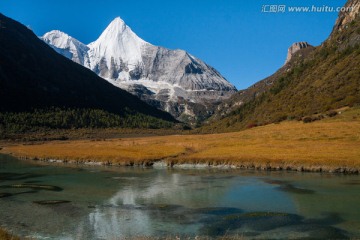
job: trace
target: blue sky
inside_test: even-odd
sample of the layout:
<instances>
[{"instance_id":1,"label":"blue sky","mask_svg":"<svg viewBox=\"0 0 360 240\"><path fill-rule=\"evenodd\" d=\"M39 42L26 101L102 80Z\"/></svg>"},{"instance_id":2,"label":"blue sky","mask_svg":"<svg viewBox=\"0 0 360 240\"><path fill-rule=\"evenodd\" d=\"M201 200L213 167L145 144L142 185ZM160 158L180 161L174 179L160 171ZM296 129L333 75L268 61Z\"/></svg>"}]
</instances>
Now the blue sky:
<instances>
[{"instance_id":1,"label":"blue sky","mask_svg":"<svg viewBox=\"0 0 360 240\"><path fill-rule=\"evenodd\" d=\"M68 0L56 1L42 0L0 0L0 12L30 27L38 36L55 29L64 31L84 43L88 43L95 40L106 27L115 17L119 16L143 39L153 44L173 49L184 49L214 67L239 89L243 89L275 72L284 63L288 48L293 42L306 41L313 45L318 45L326 39L331 31L337 16L338 12L306 13L289 13L287 6L329 6L340 7L345 4L346 0L218 0L187 0L177 1L153 0L149 1L111 0L96 1ZM285 13L264 13L261 8L265 5L287 5Z\"/></svg>"}]
</instances>

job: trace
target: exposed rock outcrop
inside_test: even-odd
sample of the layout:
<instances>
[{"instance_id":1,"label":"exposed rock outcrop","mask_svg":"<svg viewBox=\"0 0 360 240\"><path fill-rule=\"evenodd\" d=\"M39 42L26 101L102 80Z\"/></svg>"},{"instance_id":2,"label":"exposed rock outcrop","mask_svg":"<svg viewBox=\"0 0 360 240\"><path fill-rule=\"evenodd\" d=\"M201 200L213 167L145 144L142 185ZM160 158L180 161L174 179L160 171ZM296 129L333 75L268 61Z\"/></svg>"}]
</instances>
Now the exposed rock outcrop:
<instances>
[{"instance_id":1,"label":"exposed rock outcrop","mask_svg":"<svg viewBox=\"0 0 360 240\"><path fill-rule=\"evenodd\" d=\"M346 28L347 28L350 23L355 20L358 15L360 11L360 1L358 0L349 0L342 9L336 21L335 25L333 29L333 33L331 34L334 34L334 32L341 31Z\"/></svg>"},{"instance_id":2,"label":"exposed rock outcrop","mask_svg":"<svg viewBox=\"0 0 360 240\"><path fill-rule=\"evenodd\" d=\"M312 47L309 43L305 42L297 42L293 44L289 47L287 57L285 63L285 64L289 63L292 58L296 52L297 53L300 50L305 48Z\"/></svg>"}]
</instances>

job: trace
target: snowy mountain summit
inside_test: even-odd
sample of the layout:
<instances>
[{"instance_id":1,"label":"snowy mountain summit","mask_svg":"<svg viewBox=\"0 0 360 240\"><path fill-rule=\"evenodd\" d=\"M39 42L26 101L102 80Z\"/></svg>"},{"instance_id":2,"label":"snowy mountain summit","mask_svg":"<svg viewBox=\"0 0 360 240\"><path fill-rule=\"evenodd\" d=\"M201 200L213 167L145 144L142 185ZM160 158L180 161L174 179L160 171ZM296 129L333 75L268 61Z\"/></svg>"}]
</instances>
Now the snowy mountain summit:
<instances>
[{"instance_id":1,"label":"snowy mountain summit","mask_svg":"<svg viewBox=\"0 0 360 240\"><path fill-rule=\"evenodd\" d=\"M71 37L65 33L62 32L57 30L55 30L45 34L41 39L51 46L59 53L65 56L82 65L84 65L85 56L87 56L87 52L89 49L86 45Z\"/></svg>"},{"instance_id":2,"label":"snowy mountain summit","mask_svg":"<svg viewBox=\"0 0 360 240\"><path fill-rule=\"evenodd\" d=\"M229 97L236 92L236 88L223 77L215 69L183 50L172 50L152 45L138 37L125 23L121 18L117 17L113 20L96 41L86 45L66 34L57 30L46 33L41 39L51 46L54 50L68 58L90 69L109 82L138 96L150 104L168 112L177 118L183 120L200 120L210 115L218 102Z\"/></svg>"}]
</instances>

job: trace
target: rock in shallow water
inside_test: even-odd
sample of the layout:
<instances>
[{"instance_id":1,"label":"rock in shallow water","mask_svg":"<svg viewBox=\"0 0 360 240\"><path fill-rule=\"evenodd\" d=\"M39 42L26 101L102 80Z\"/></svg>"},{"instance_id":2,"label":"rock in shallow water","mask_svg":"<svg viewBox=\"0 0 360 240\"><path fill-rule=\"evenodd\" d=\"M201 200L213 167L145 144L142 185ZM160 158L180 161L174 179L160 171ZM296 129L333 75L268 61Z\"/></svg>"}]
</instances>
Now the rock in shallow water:
<instances>
[{"instance_id":1,"label":"rock in shallow water","mask_svg":"<svg viewBox=\"0 0 360 240\"><path fill-rule=\"evenodd\" d=\"M296 187L291 184L287 184L280 186L279 190L280 189L282 191L298 194L312 194L316 192L314 191L309 189L305 189Z\"/></svg>"},{"instance_id":2,"label":"rock in shallow water","mask_svg":"<svg viewBox=\"0 0 360 240\"><path fill-rule=\"evenodd\" d=\"M38 174L26 173L19 173L3 172L4 173L0 173L0 181L5 181L18 180L22 180L31 178L35 178L43 176L43 175Z\"/></svg>"},{"instance_id":3,"label":"rock in shallow water","mask_svg":"<svg viewBox=\"0 0 360 240\"><path fill-rule=\"evenodd\" d=\"M34 190L40 190L57 191L62 191L63 189L57 186L47 185L29 184L14 184L12 185L6 185L0 186L0 188L30 188Z\"/></svg>"},{"instance_id":4,"label":"rock in shallow water","mask_svg":"<svg viewBox=\"0 0 360 240\"><path fill-rule=\"evenodd\" d=\"M224 233L237 232L238 229L240 232L249 231L253 232L260 231L266 231L280 227L294 224L301 223L302 217L294 214L281 213L271 212L251 212L253 213L235 214L227 215L210 224L206 225L201 229L201 233L205 235L212 236L220 236L226 234Z\"/></svg>"},{"instance_id":5,"label":"rock in shallow water","mask_svg":"<svg viewBox=\"0 0 360 240\"><path fill-rule=\"evenodd\" d=\"M64 200L44 200L40 201L34 201L32 202L38 204L43 205L53 205L66 203L70 203L72 201Z\"/></svg>"},{"instance_id":6,"label":"rock in shallow water","mask_svg":"<svg viewBox=\"0 0 360 240\"><path fill-rule=\"evenodd\" d=\"M300 224L298 225L286 226L262 233L254 239L350 239L344 231L334 227L330 226L318 225Z\"/></svg>"},{"instance_id":7,"label":"rock in shallow water","mask_svg":"<svg viewBox=\"0 0 360 240\"><path fill-rule=\"evenodd\" d=\"M0 198L3 198L12 196L12 194L10 193L0 193Z\"/></svg>"},{"instance_id":8,"label":"rock in shallow water","mask_svg":"<svg viewBox=\"0 0 360 240\"><path fill-rule=\"evenodd\" d=\"M305 219L301 216L294 214L271 212L252 212L248 213L227 215L217 219L217 221L209 222L202 227L200 231L202 235L214 237L221 236L236 236L251 237L251 239L344 239L348 238L347 233L340 229L331 226L332 223L338 223L342 220L336 215L329 215L321 219ZM332 217L336 218L331 220Z\"/></svg>"}]
</instances>

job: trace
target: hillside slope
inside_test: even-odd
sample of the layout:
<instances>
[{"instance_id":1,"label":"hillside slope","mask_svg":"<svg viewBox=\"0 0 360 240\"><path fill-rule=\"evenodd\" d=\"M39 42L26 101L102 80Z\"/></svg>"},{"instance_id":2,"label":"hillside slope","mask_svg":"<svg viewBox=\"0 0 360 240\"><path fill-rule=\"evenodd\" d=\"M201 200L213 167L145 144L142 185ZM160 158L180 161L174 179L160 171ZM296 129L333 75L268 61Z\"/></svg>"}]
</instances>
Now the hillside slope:
<instances>
[{"instance_id":1,"label":"hillside slope","mask_svg":"<svg viewBox=\"0 0 360 240\"><path fill-rule=\"evenodd\" d=\"M353 7L353 11L341 13L329 38L320 46L314 49L304 48L288 63L272 76L256 84L252 87L236 94L216 113L211 123L203 128L202 131L230 131L242 129L247 127L267 124L281 121L287 119L301 119L306 116L321 113L347 106L352 106L360 104L360 31L359 0L347 2L346 7Z\"/></svg>"},{"instance_id":2,"label":"hillside slope","mask_svg":"<svg viewBox=\"0 0 360 240\"><path fill-rule=\"evenodd\" d=\"M141 100L125 91L115 87L101 78L91 71L69 60L57 53L51 48L37 37L33 32L21 24L1 14L0 15L0 113L11 112L15 113L22 112L30 112L36 109L47 109L51 108L72 109L96 109L120 116L141 115L144 121L148 116L153 120L158 119L175 122L173 118L170 114L161 111L141 101ZM0 124L4 120L0 118Z\"/></svg>"}]
</instances>

